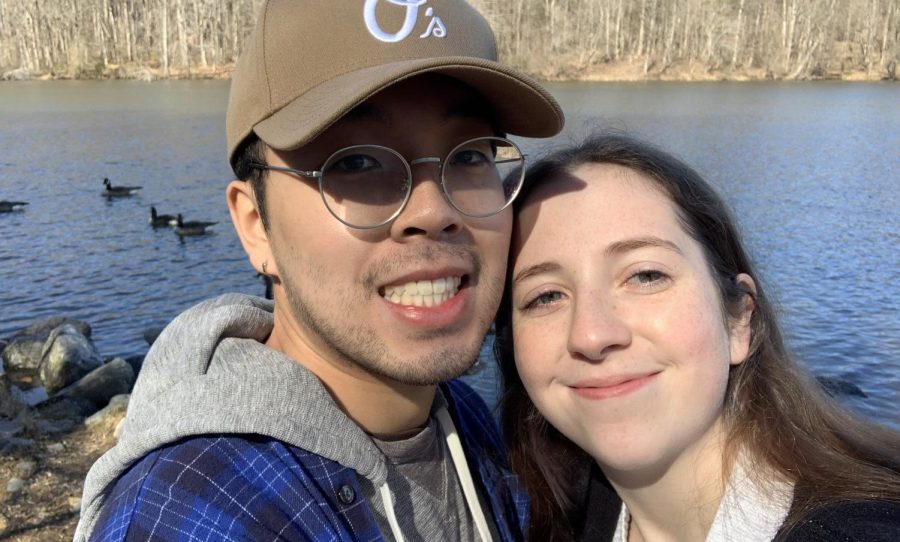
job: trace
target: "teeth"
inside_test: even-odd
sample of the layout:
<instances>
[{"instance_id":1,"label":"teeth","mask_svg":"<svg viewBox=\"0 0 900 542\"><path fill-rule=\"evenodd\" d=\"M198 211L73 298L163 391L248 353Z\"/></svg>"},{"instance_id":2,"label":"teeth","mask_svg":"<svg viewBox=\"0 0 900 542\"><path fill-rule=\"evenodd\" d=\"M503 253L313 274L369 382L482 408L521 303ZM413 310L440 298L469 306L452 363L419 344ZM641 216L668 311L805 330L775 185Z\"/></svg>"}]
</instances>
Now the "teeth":
<instances>
[{"instance_id":1,"label":"teeth","mask_svg":"<svg viewBox=\"0 0 900 542\"><path fill-rule=\"evenodd\" d=\"M385 287L383 297L391 302L409 306L432 307L440 304L450 299L456 294L461 283L461 277L445 277L433 280L412 281L404 284Z\"/></svg>"}]
</instances>

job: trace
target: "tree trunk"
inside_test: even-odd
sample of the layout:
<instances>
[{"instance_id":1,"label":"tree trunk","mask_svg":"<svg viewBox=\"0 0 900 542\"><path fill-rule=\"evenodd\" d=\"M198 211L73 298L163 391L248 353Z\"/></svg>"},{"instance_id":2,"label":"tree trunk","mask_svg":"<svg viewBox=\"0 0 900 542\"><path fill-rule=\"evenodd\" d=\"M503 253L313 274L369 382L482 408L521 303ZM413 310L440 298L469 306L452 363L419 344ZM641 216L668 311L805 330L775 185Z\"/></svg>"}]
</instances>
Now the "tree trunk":
<instances>
[{"instance_id":1,"label":"tree trunk","mask_svg":"<svg viewBox=\"0 0 900 542\"><path fill-rule=\"evenodd\" d=\"M168 31L168 0L162 0L161 13L161 26L162 62L164 76L169 78L169 53L168 48L169 44Z\"/></svg>"},{"instance_id":2,"label":"tree trunk","mask_svg":"<svg viewBox=\"0 0 900 542\"><path fill-rule=\"evenodd\" d=\"M176 22L178 41L179 58L182 69L186 69L189 76L190 74L190 62L188 52L188 46L185 28L185 22L183 0L176 0Z\"/></svg>"},{"instance_id":3,"label":"tree trunk","mask_svg":"<svg viewBox=\"0 0 900 542\"><path fill-rule=\"evenodd\" d=\"M733 52L731 63L732 67L737 67L737 62L741 47L741 38L743 23L744 0L740 0L737 19Z\"/></svg>"}]
</instances>

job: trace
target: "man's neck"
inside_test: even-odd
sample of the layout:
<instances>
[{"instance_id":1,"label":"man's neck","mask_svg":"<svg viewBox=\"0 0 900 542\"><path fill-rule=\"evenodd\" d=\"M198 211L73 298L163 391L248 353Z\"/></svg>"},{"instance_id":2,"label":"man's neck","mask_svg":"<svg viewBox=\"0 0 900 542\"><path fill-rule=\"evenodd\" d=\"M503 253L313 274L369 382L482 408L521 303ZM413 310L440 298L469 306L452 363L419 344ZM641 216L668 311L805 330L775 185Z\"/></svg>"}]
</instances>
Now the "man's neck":
<instances>
[{"instance_id":1,"label":"man's neck","mask_svg":"<svg viewBox=\"0 0 900 542\"><path fill-rule=\"evenodd\" d=\"M316 375L342 411L366 432L383 440L394 440L407 437L426 425L436 390L435 385L419 386L404 384L388 378L371 374L354 364L339 360L310 346L310 342L276 315L274 329L264 344L281 352Z\"/></svg>"}]
</instances>

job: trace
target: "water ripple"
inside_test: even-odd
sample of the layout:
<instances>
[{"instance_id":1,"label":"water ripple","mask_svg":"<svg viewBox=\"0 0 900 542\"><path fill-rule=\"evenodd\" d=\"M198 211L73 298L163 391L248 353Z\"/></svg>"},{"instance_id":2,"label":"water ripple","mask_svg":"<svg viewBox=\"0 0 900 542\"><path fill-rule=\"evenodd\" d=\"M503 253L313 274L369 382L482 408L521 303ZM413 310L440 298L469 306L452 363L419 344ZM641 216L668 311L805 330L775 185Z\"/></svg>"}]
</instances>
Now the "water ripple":
<instances>
[{"instance_id":1,"label":"water ripple","mask_svg":"<svg viewBox=\"0 0 900 542\"><path fill-rule=\"evenodd\" d=\"M161 325L199 300L231 290L261 295L264 288L245 258L223 203L231 173L224 162L224 112L228 87L222 82L161 83L101 82L5 83L0 90L0 198L31 201L25 212L0 214L0 337L7 336L35 319L60 314L84 319L94 326L94 338L103 356L144 354L143 328ZM900 114L896 84L764 84L563 84L550 86L568 113L568 130L548 145L559 145L600 125L624 128L660 144L686 159L727 195L778 306L792 350L814 373L851 380L870 396L850 403L861 412L900 426L896 408L900 401L900 200L897 173L900 169ZM169 228L151 229L147 222L151 204L164 214L183 213L186 219L218 221L210 236L180 240ZM144 186L136 197L108 200L100 195L103 176L116 183ZM487 397L496 397L496 383L490 370L473 379ZM520 140L527 153L539 154L546 141Z\"/></svg>"}]
</instances>

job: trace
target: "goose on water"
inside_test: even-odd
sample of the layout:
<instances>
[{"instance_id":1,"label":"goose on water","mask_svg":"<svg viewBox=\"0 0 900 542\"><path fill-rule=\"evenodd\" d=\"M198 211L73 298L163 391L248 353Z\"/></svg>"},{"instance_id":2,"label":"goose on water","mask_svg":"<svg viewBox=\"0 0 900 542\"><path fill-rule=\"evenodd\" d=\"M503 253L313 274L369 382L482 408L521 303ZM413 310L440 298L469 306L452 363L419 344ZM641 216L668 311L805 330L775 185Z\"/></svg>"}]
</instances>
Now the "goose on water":
<instances>
[{"instance_id":1,"label":"goose on water","mask_svg":"<svg viewBox=\"0 0 900 542\"><path fill-rule=\"evenodd\" d=\"M0 212L11 212L21 210L26 204L27 206L29 202L0 200Z\"/></svg>"},{"instance_id":2,"label":"goose on water","mask_svg":"<svg viewBox=\"0 0 900 542\"><path fill-rule=\"evenodd\" d=\"M141 189L141 186L113 186L108 178L104 178L103 182L105 189L103 195L107 197L125 197L133 195L136 191Z\"/></svg>"},{"instance_id":3,"label":"goose on water","mask_svg":"<svg viewBox=\"0 0 900 542\"><path fill-rule=\"evenodd\" d=\"M182 214L178 213L176 220L176 224L174 227L174 232L180 236L193 236L206 234L206 228L218 223L216 222L190 221L187 222L183 221Z\"/></svg>"},{"instance_id":4,"label":"goose on water","mask_svg":"<svg viewBox=\"0 0 900 542\"><path fill-rule=\"evenodd\" d=\"M150 218L149 222L152 227L171 226L175 226L177 223L177 216L165 214L162 215L158 214L155 206L151 206L150 211Z\"/></svg>"}]
</instances>

